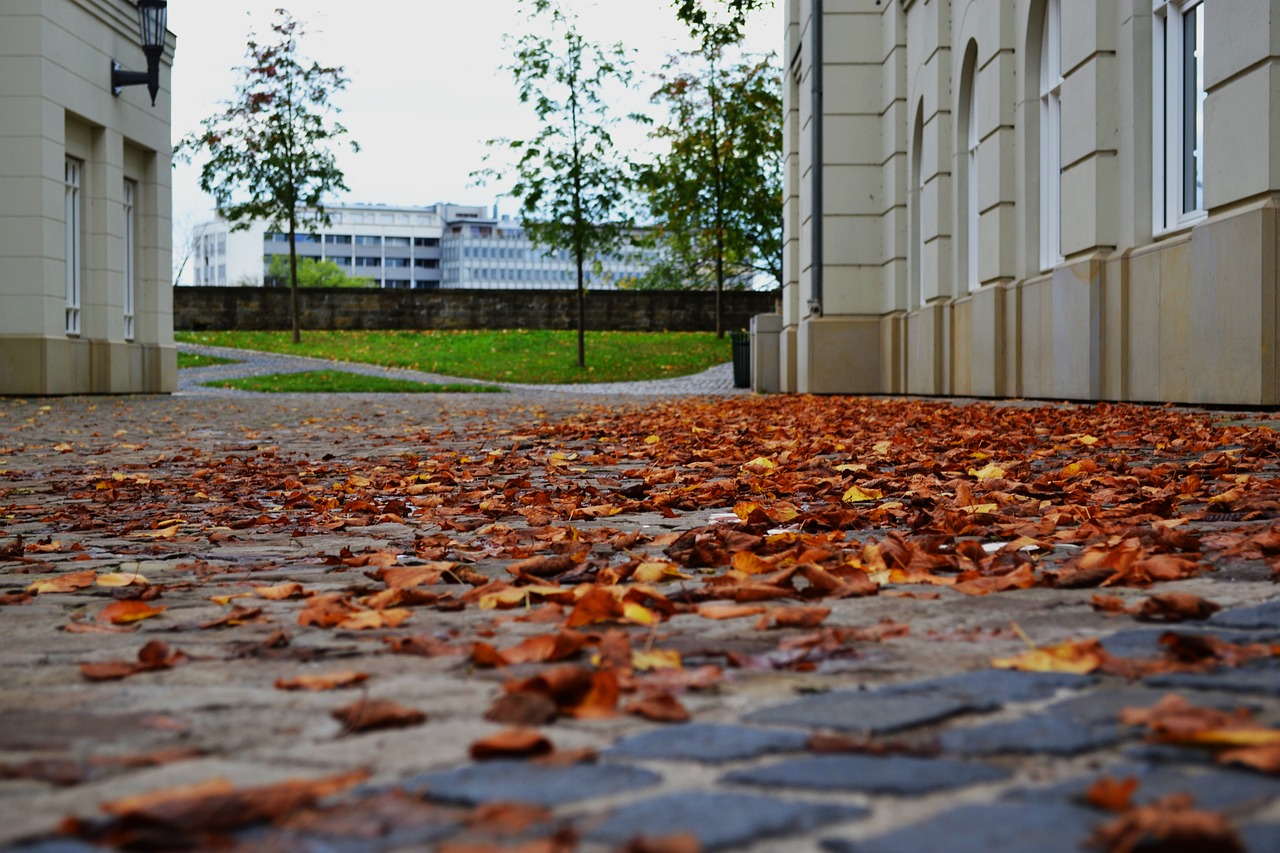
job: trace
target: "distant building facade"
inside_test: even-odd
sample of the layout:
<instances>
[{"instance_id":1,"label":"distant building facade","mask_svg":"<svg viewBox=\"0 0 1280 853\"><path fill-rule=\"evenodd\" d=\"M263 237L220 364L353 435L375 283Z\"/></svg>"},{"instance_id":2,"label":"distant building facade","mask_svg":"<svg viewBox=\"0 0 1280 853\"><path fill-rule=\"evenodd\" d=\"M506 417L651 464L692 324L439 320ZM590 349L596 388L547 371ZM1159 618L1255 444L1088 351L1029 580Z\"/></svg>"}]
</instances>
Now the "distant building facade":
<instances>
[{"instance_id":1,"label":"distant building facade","mask_svg":"<svg viewBox=\"0 0 1280 853\"><path fill-rule=\"evenodd\" d=\"M823 393L898 393L1280 405L1280 63L1280 4L1269 0L786 0L786 56L791 58L786 94L785 284L776 340L781 390Z\"/></svg>"},{"instance_id":2,"label":"distant building facade","mask_svg":"<svg viewBox=\"0 0 1280 853\"><path fill-rule=\"evenodd\" d=\"M167 392L176 387L176 357L172 339L171 242L171 192L170 79L174 42L170 33L161 62L159 95L154 108L145 87L131 86L113 96L110 70L113 59L132 69L145 68L135 4L126 0L8 0L0 6L0 62L4 69L3 119L0 123L0 367L0 395Z\"/></svg>"},{"instance_id":3,"label":"distant building facade","mask_svg":"<svg viewBox=\"0 0 1280 853\"><path fill-rule=\"evenodd\" d=\"M366 278L377 288L560 289L576 287L576 266L566 251L549 252L531 243L519 221L508 216L490 217L486 207L442 203L423 207L396 207L381 205L336 205L325 208L331 222L314 233L297 233L298 256L331 261L349 275ZM274 257L288 254L288 236L255 222L247 230L231 231L228 222L217 220L197 227L193 238L192 265L193 285L263 285ZM614 256L592 261L586 275L588 288L603 289L621 286L646 274L648 254L639 248L628 248Z\"/></svg>"}]
</instances>

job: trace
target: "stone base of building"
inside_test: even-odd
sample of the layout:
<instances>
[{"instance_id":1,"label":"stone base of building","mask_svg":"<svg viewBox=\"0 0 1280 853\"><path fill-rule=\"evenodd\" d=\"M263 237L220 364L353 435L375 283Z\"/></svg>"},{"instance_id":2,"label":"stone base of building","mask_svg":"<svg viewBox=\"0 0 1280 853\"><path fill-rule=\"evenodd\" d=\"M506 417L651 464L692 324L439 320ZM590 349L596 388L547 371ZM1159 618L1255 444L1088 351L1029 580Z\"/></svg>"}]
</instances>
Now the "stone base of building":
<instances>
[{"instance_id":1,"label":"stone base of building","mask_svg":"<svg viewBox=\"0 0 1280 853\"><path fill-rule=\"evenodd\" d=\"M66 337L0 336L0 396L27 396L89 394L170 393L176 389L176 351L174 347L123 342L91 341Z\"/></svg>"},{"instance_id":2,"label":"stone base of building","mask_svg":"<svg viewBox=\"0 0 1280 853\"><path fill-rule=\"evenodd\" d=\"M779 385L784 391L829 394L905 394L1076 400L1157 401L1239 406L1280 406L1280 195L1223 213L1140 249L1070 259L1043 276L988 285L958 298L934 301L911 312L877 315L809 317L782 329Z\"/></svg>"}]
</instances>

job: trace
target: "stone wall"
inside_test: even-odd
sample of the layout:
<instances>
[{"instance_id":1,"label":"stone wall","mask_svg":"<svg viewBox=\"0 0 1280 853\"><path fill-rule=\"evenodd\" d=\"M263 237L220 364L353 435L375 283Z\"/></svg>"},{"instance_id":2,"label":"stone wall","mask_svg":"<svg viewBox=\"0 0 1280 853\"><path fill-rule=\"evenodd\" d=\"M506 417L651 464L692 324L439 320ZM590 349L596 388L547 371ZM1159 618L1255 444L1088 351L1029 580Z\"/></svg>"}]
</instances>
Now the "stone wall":
<instances>
[{"instance_id":1,"label":"stone wall","mask_svg":"<svg viewBox=\"0 0 1280 853\"><path fill-rule=\"evenodd\" d=\"M576 292L571 290L446 290L332 289L307 288L298 290L302 328L319 330L338 329L576 329ZM586 298L586 326L589 330L654 331L714 331L715 293L698 291L589 291ZM186 331L225 330L279 330L291 328L288 288L183 286L174 288L174 329ZM725 330L747 329L752 315L777 311L775 292L728 291L723 294Z\"/></svg>"}]
</instances>

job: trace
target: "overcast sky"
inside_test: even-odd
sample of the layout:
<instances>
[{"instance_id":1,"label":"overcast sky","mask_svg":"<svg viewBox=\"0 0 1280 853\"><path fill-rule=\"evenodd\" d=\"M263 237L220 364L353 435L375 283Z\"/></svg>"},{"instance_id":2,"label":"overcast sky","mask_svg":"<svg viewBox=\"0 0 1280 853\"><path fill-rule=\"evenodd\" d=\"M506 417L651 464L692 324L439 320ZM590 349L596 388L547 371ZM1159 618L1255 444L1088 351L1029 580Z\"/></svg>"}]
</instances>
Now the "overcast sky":
<instances>
[{"instance_id":1,"label":"overcast sky","mask_svg":"<svg viewBox=\"0 0 1280 853\"><path fill-rule=\"evenodd\" d=\"M267 42L274 9L282 5L308 28L299 48L306 59L344 66L351 85L335 99L342 110L339 119L362 148L359 153L342 152L339 161L350 189L341 202L424 205L440 201L492 205L500 188L473 186L469 174L482 167L487 138L529 136L534 126L529 108L519 103L510 72L501 68L510 61L502 36L520 31L524 21L517 14L517 0L223 0L175 0L169 3L168 26L178 40L172 75L172 116L174 141L199 128L200 120L221 110L238 80L233 69L245 63L245 37L252 30ZM694 46L667 0L568 0L580 16L580 29L589 40L636 48L634 98L627 110L643 108L655 86L649 77L671 53ZM178 165L174 173L175 245L192 224L212 217L212 200L198 188L198 164ZM748 47L758 51L780 50L783 31L780 9L766 9L750 21ZM500 203L504 212L515 212L514 201Z\"/></svg>"}]
</instances>

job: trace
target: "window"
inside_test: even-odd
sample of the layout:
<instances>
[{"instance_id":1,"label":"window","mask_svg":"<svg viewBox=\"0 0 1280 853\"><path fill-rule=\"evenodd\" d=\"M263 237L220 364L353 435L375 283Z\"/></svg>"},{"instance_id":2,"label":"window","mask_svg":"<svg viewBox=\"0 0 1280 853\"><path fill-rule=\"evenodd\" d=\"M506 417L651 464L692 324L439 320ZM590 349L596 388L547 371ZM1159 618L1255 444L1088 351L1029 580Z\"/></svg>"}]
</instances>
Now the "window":
<instances>
[{"instance_id":1,"label":"window","mask_svg":"<svg viewBox=\"0 0 1280 853\"><path fill-rule=\"evenodd\" d=\"M431 259L419 258L414 260L414 266L418 268L438 268L439 264L439 259Z\"/></svg>"},{"instance_id":2,"label":"window","mask_svg":"<svg viewBox=\"0 0 1280 853\"><path fill-rule=\"evenodd\" d=\"M381 246L381 237L374 235L355 235L355 245L376 246Z\"/></svg>"},{"instance_id":3,"label":"window","mask_svg":"<svg viewBox=\"0 0 1280 853\"><path fill-rule=\"evenodd\" d=\"M406 247L410 246L410 238L401 236L387 236L385 239L385 246Z\"/></svg>"},{"instance_id":4,"label":"window","mask_svg":"<svg viewBox=\"0 0 1280 853\"><path fill-rule=\"evenodd\" d=\"M388 267L393 267L397 268L410 266L410 259L406 258L399 258L389 257L384 260L384 265Z\"/></svg>"},{"instance_id":5,"label":"window","mask_svg":"<svg viewBox=\"0 0 1280 853\"><path fill-rule=\"evenodd\" d=\"M81 207L80 195L82 163L69 157L65 162L64 210L65 220L65 330L67 334L79 335L81 326L80 318L81 300Z\"/></svg>"},{"instance_id":6,"label":"window","mask_svg":"<svg viewBox=\"0 0 1280 853\"><path fill-rule=\"evenodd\" d=\"M135 245L136 234L135 217L136 182L125 180L123 187L123 211L124 267L123 271L124 285L123 315L125 340L134 340L136 282Z\"/></svg>"},{"instance_id":7,"label":"window","mask_svg":"<svg viewBox=\"0 0 1280 853\"><path fill-rule=\"evenodd\" d=\"M325 235L324 242L330 245L350 245L352 242L352 237L349 235L338 235L328 234L330 235Z\"/></svg>"},{"instance_id":8,"label":"window","mask_svg":"<svg viewBox=\"0 0 1280 853\"><path fill-rule=\"evenodd\" d=\"M1040 241L1042 270L1048 270L1063 260L1061 244L1061 88L1063 83L1060 48L1060 0L1047 0L1042 34L1040 72Z\"/></svg>"},{"instance_id":9,"label":"window","mask_svg":"<svg viewBox=\"0 0 1280 853\"><path fill-rule=\"evenodd\" d=\"M374 257L355 257L355 266L359 268L381 267L381 259Z\"/></svg>"},{"instance_id":10,"label":"window","mask_svg":"<svg viewBox=\"0 0 1280 853\"><path fill-rule=\"evenodd\" d=\"M978 75L976 45L970 45L973 49L968 71L968 91L963 114L966 127L965 214L965 238L967 287L969 291L977 290L981 284L978 259L980 225L978 148L979 150L978 105L977 99Z\"/></svg>"},{"instance_id":11,"label":"window","mask_svg":"<svg viewBox=\"0 0 1280 853\"><path fill-rule=\"evenodd\" d=\"M1200 0L1155 0L1153 25L1154 41L1153 153L1154 223L1156 232L1183 226L1204 217L1204 53L1205 4Z\"/></svg>"},{"instance_id":12,"label":"window","mask_svg":"<svg viewBox=\"0 0 1280 853\"><path fill-rule=\"evenodd\" d=\"M440 242L438 238L431 238L415 237L412 244L416 247L428 247L426 248L438 247Z\"/></svg>"},{"instance_id":13,"label":"window","mask_svg":"<svg viewBox=\"0 0 1280 853\"><path fill-rule=\"evenodd\" d=\"M350 267L353 259L349 256L329 256L328 260L339 266L343 266Z\"/></svg>"}]
</instances>

